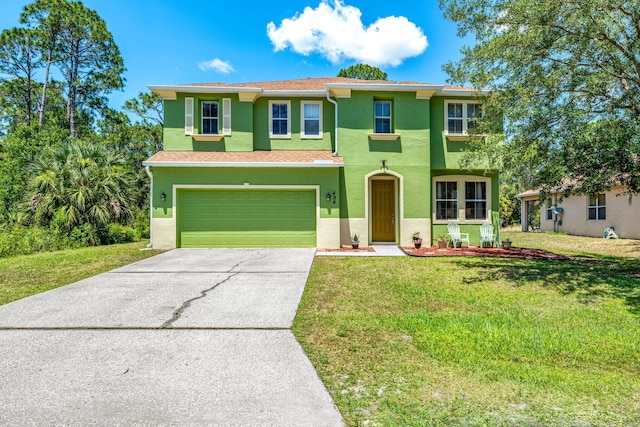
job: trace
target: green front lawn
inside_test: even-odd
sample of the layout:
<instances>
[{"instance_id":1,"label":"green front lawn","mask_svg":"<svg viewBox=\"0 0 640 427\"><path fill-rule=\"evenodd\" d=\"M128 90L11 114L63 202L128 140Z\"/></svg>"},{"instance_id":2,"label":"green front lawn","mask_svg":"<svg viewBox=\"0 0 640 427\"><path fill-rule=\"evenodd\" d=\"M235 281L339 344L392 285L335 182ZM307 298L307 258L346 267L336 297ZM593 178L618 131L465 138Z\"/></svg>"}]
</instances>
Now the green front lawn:
<instances>
[{"instance_id":1,"label":"green front lawn","mask_svg":"<svg viewBox=\"0 0 640 427\"><path fill-rule=\"evenodd\" d=\"M5 258L0 258L0 305L55 288L101 273L105 272L160 253L159 251L153 251L139 250L145 247L148 241L134 243L92 247L52 252L45 252L28 255Z\"/></svg>"},{"instance_id":2,"label":"green front lawn","mask_svg":"<svg viewBox=\"0 0 640 427\"><path fill-rule=\"evenodd\" d=\"M588 252L589 244L601 248L602 239L573 238L563 252L580 254L580 259L566 262L491 258L400 258L316 257L293 329L332 395L349 425L414 426L449 425L512 426L623 426L640 425L640 260L633 253L623 253L622 247L638 248L637 242L613 243L611 251ZM511 234L515 246L552 248L562 236Z\"/></svg>"}]
</instances>

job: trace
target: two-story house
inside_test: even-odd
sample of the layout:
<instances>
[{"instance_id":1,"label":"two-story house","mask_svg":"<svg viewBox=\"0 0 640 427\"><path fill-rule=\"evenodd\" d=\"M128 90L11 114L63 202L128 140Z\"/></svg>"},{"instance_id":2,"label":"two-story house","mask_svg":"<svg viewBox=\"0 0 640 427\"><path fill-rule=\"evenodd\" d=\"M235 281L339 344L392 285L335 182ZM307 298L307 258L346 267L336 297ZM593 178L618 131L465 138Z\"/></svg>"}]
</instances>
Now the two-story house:
<instances>
[{"instance_id":1,"label":"two-story house","mask_svg":"<svg viewBox=\"0 0 640 427\"><path fill-rule=\"evenodd\" d=\"M237 84L216 83L149 87L165 102L164 150L144 162L151 179L152 244L154 248L195 247L301 247L335 248L349 243L351 235L357 234L363 246L378 243L410 244L412 232L419 231L427 243L435 236L446 233L446 225L453 220L478 244L480 223L495 222L499 204L497 172L460 170L458 161L476 117L481 114L482 105L474 91L467 88L418 83L361 80L345 78L309 78L307 79Z\"/></svg>"}]
</instances>

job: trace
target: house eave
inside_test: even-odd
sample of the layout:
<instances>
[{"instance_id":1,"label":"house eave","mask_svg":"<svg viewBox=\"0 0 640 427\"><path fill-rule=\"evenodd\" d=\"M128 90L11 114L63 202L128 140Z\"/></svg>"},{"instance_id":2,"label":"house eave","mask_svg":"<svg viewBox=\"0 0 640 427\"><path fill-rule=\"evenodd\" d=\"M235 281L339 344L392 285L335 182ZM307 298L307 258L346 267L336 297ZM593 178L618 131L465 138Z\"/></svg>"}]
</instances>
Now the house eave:
<instances>
[{"instance_id":1,"label":"house eave","mask_svg":"<svg viewBox=\"0 0 640 427\"><path fill-rule=\"evenodd\" d=\"M344 167L344 163L332 163L320 161L311 163L312 162L151 162L145 161L142 166L161 167L204 167L219 168L223 167L236 168L337 168Z\"/></svg>"},{"instance_id":2,"label":"house eave","mask_svg":"<svg viewBox=\"0 0 640 427\"><path fill-rule=\"evenodd\" d=\"M254 94L259 95L263 93L262 88L244 87L223 87L209 86L187 85L148 85L147 87L152 91L166 100L173 100L177 99L177 93L199 93L206 94L210 93L215 94L233 93L242 94Z\"/></svg>"},{"instance_id":3,"label":"house eave","mask_svg":"<svg viewBox=\"0 0 640 427\"><path fill-rule=\"evenodd\" d=\"M487 89L471 89L467 88L461 89L454 89L448 88L450 89L441 89L437 94L437 96L464 96L469 97L483 95L481 96L485 96L491 93L491 90Z\"/></svg>"},{"instance_id":4,"label":"house eave","mask_svg":"<svg viewBox=\"0 0 640 427\"><path fill-rule=\"evenodd\" d=\"M411 92L415 92L421 90L441 90L445 87L441 85L417 84L398 84L392 83L388 84L380 83L361 83L356 84L350 83L327 83L326 88L330 90L333 89L349 89L354 90L377 91L390 91Z\"/></svg>"},{"instance_id":5,"label":"house eave","mask_svg":"<svg viewBox=\"0 0 640 427\"><path fill-rule=\"evenodd\" d=\"M323 97L327 94L325 90L294 90L290 91L286 90L264 90L262 93L263 96L277 97L281 96L294 97L304 97L308 96L315 97Z\"/></svg>"}]
</instances>

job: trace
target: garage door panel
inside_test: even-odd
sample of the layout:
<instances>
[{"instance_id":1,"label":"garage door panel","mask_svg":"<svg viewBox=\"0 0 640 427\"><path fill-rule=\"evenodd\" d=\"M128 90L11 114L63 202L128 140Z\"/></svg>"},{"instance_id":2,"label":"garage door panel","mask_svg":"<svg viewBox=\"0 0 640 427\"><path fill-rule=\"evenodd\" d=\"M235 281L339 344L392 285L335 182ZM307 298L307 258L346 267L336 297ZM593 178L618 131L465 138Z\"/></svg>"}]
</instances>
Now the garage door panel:
<instances>
[{"instance_id":1,"label":"garage door panel","mask_svg":"<svg viewBox=\"0 0 640 427\"><path fill-rule=\"evenodd\" d=\"M182 190L178 191L179 207L178 211L179 243L181 247L316 247L316 198L314 190L217 190Z\"/></svg>"}]
</instances>

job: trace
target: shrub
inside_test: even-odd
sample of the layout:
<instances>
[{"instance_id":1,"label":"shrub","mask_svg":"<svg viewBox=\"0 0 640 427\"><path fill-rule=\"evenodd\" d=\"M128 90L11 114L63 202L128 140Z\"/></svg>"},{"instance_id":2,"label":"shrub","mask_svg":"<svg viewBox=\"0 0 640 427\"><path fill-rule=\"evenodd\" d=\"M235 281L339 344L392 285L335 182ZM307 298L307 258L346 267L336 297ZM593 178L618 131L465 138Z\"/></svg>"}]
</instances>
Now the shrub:
<instances>
[{"instance_id":1,"label":"shrub","mask_svg":"<svg viewBox=\"0 0 640 427\"><path fill-rule=\"evenodd\" d=\"M103 243L108 244L114 244L132 242L136 241L136 233L134 229L130 226L123 225L118 223L109 223L106 228L106 235L102 237Z\"/></svg>"},{"instance_id":2,"label":"shrub","mask_svg":"<svg viewBox=\"0 0 640 427\"><path fill-rule=\"evenodd\" d=\"M0 234L0 257L30 254L36 252L57 250L61 247L59 240L55 234L51 233L48 229L36 227L27 227L16 223L13 227L3 230Z\"/></svg>"},{"instance_id":3,"label":"shrub","mask_svg":"<svg viewBox=\"0 0 640 427\"><path fill-rule=\"evenodd\" d=\"M138 210L134 224L134 228L136 232L136 236L138 240L143 238L146 239L150 238L150 226L149 209L143 209L139 211Z\"/></svg>"}]
</instances>

